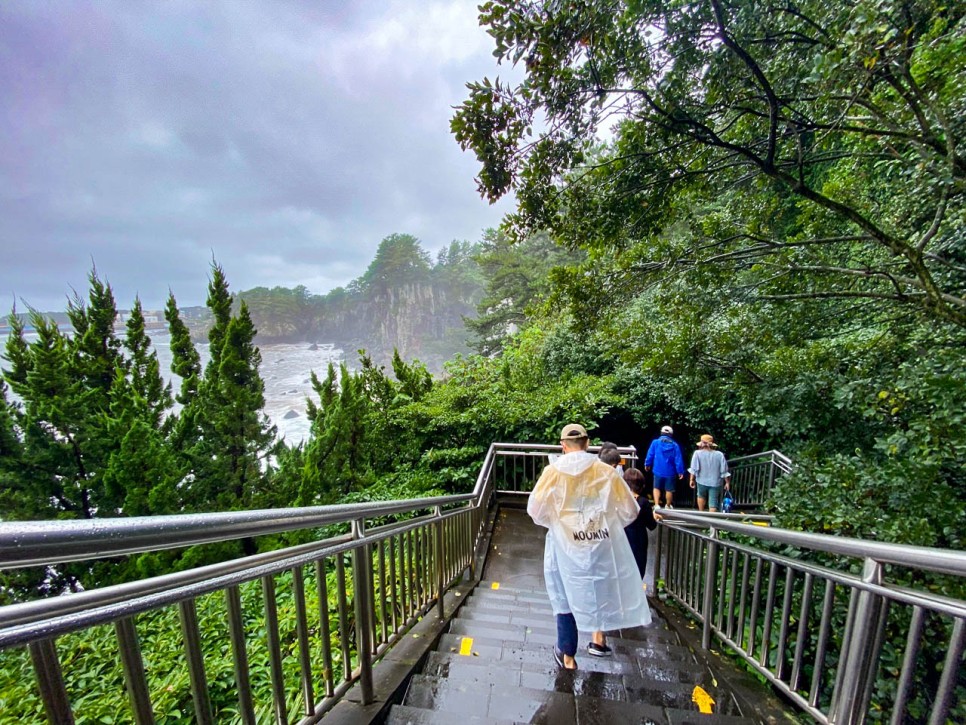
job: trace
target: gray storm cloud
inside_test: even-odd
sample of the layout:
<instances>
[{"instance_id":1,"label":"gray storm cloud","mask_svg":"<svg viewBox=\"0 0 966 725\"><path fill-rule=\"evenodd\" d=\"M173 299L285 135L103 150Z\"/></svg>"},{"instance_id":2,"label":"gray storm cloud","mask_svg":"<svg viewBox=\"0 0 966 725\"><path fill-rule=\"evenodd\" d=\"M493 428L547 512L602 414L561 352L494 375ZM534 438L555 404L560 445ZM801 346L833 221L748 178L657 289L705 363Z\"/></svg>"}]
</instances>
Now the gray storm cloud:
<instances>
[{"instance_id":1,"label":"gray storm cloud","mask_svg":"<svg viewBox=\"0 0 966 725\"><path fill-rule=\"evenodd\" d=\"M492 44L476 22L476 1L428 3L416 1L387 3L155 3L117 2L5 3L0 9L0 310L16 297L39 309L61 309L71 287L83 290L92 259L126 307L137 293L148 307L160 305L170 287L183 305L202 303L211 255L224 265L233 288L303 284L319 294L362 274L382 237L395 231L416 234L430 251L456 239L478 240L482 228L496 225L508 205L490 206L478 198L473 180L476 160L461 153L447 130L453 106L464 98L464 82L508 72L491 59Z\"/></svg>"}]
</instances>

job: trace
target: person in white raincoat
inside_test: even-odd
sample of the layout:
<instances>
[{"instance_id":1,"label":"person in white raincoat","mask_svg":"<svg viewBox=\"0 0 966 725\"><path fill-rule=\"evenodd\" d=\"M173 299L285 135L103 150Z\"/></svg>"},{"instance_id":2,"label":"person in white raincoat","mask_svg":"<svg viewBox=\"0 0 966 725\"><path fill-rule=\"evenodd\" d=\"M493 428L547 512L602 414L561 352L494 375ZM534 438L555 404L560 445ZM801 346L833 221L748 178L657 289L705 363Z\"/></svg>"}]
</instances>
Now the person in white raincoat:
<instances>
[{"instance_id":1,"label":"person in white raincoat","mask_svg":"<svg viewBox=\"0 0 966 725\"><path fill-rule=\"evenodd\" d=\"M637 517L639 507L628 487L613 468L586 451L589 440L585 429L576 423L564 427L560 437L564 453L545 469L530 495L527 510L534 522L548 529L545 544L544 571L548 593L557 622L558 640L553 654L558 664L568 669L576 669L577 631L597 632L650 624L651 618L634 557L623 528Z\"/></svg>"}]
</instances>

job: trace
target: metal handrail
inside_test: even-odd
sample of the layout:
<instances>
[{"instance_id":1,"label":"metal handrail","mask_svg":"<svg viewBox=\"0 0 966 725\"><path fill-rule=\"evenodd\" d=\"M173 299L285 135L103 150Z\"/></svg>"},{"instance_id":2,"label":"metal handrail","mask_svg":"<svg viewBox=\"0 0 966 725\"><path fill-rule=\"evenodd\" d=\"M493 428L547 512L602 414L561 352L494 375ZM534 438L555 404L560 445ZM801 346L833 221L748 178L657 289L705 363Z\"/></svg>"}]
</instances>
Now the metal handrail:
<instances>
[{"instance_id":1,"label":"metal handrail","mask_svg":"<svg viewBox=\"0 0 966 725\"><path fill-rule=\"evenodd\" d=\"M500 444L491 444L471 493L409 500L286 509L87 521L0 522L0 568L10 569L177 548L338 524L350 524L353 532L279 550L133 582L0 608L0 650L26 645L37 676L40 697L51 723L74 722L66 679L55 644L57 636L113 622L135 722L153 723L153 707L135 623L136 616L177 606L197 722L214 721L195 601L212 593L223 592L228 612L238 700L237 711L245 723L256 721L256 711L248 667L247 643L239 593L242 585L261 582L271 679L271 708L277 721L289 719L276 589L280 575L290 573L294 594L304 723L316 722L355 683L359 683L363 703L373 700L372 663L411 626L435 606L442 617L443 593L469 569L471 577L494 487L493 470ZM322 643L322 663L312 666L305 575L306 569L318 589L319 608L315 630ZM367 528L366 520L405 515L405 520ZM327 577L337 578L335 609L331 609ZM339 629L330 631L328 618L337 613ZM313 686L321 675L324 695ZM337 662L342 659L341 681Z\"/></svg>"},{"instance_id":2,"label":"metal handrail","mask_svg":"<svg viewBox=\"0 0 966 725\"><path fill-rule=\"evenodd\" d=\"M861 559L871 559L884 564L891 564L957 576L966 576L966 552L918 546L887 543L837 536L809 533L770 527L750 527L746 524L732 522L736 518L740 520L741 516L725 515L714 513L685 512L677 509L666 509L661 511L665 524L679 521L713 528L720 531L749 536L771 542Z\"/></svg>"},{"instance_id":3,"label":"metal handrail","mask_svg":"<svg viewBox=\"0 0 966 725\"><path fill-rule=\"evenodd\" d=\"M789 471L793 466L792 459L775 449L731 458L728 461L733 464L740 463L757 459L768 459L773 461Z\"/></svg>"},{"instance_id":4,"label":"metal handrail","mask_svg":"<svg viewBox=\"0 0 966 725\"><path fill-rule=\"evenodd\" d=\"M241 539L401 514L480 500L485 479L484 473L494 456L515 456L522 452L539 457L561 450L560 445L492 443L472 493L416 499L295 508L81 520L31 521L0 522L0 569L10 569L180 548L207 543ZM624 447L617 450L623 455L636 456L636 448Z\"/></svg>"},{"instance_id":5,"label":"metal handrail","mask_svg":"<svg viewBox=\"0 0 966 725\"><path fill-rule=\"evenodd\" d=\"M468 502L478 497L478 491L473 493L418 499L295 508L104 519L0 523L0 568L9 569L163 550L260 536L405 513Z\"/></svg>"},{"instance_id":6,"label":"metal handrail","mask_svg":"<svg viewBox=\"0 0 966 725\"><path fill-rule=\"evenodd\" d=\"M248 643L239 591L244 586L260 582L271 678L271 706L276 722L290 719L275 589L283 581L293 588L295 612L293 655L298 654L303 725L317 721L355 684L364 704L373 700L372 663L435 607L442 618L442 593L468 573L473 578L491 499L496 490L528 494L557 445L491 443L471 493L413 500L294 509L76 522L0 523L0 569L90 559L346 523L351 533L284 549L120 585L0 608L0 650L26 645L37 676L40 695L51 722L74 722L56 637L113 622L135 723L153 723L152 700L138 642L137 616L177 607L197 722L213 722L204 659L217 655L205 653L195 601L221 591L227 607L239 716L247 724L257 720L246 652ZM702 622L702 641L707 648L713 636L733 649L803 710L822 722L857 723L864 719L875 677L876 663L891 612L908 612L911 617L895 701L897 724L911 693L923 630L931 616L951 627L941 680L933 685L933 721L941 722L953 699L966 638L966 602L886 582L886 564L959 577L966 575L966 553L796 532L769 527L771 516L731 514L703 514L665 508L658 532L659 573L670 595ZM753 469L755 485L791 470L791 461L776 451L733 459L731 463ZM797 550L857 558L864 562L861 576L795 556ZM314 578L319 610L311 628L305 584ZM369 520L400 515L412 517L368 527ZM635 465L637 450L625 447L619 451ZM780 545L781 552L755 547L753 541ZM330 633L329 617L339 617Z\"/></svg>"},{"instance_id":7,"label":"metal handrail","mask_svg":"<svg viewBox=\"0 0 966 725\"><path fill-rule=\"evenodd\" d=\"M919 697L918 707L930 709L929 723L945 723L953 707L966 643L966 601L888 582L886 565L956 577L966 576L966 552L893 544L749 525L723 515L665 510L658 532L659 578L667 593L702 623L702 646L708 649L714 636L738 654L801 709L822 723L848 724L864 722L872 706L891 713L893 725L907 721L910 700ZM871 701L874 687L882 688L880 656L890 630L892 646L904 642L898 676L885 678L895 686L894 694L879 692L877 702ZM815 552L861 560L861 574L809 561L803 552ZM922 644L926 622L930 620L935 646L937 633L946 632L945 652L923 651ZM774 551L753 545L755 541L779 545ZM960 700L958 715L966 705Z\"/></svg>"}]
</instances>

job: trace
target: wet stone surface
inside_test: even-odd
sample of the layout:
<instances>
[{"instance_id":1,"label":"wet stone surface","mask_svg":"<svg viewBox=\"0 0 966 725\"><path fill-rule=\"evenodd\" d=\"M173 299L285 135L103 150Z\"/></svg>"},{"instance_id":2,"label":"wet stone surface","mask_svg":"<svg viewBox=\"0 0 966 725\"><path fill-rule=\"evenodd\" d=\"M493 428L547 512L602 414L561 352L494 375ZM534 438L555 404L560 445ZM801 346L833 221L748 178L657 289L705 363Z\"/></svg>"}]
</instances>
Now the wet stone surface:
<instances>
[{"instance_id":1,"label":"wet stone surface","mask_svg":"<svg viewBox=\"0 0 966 725\"><path fill-rule=\"evenodd\" d=\"M556 638L555 622L542 577L544 530L533 525L523 511L500 510L482 580L469 596L425 665L422 674L413 676L402 706L394 706L386 722L393 724L465 723L546 723L556 725L580 725L749 723L757 721L741 716L736 702L656 613L652 625L607 634L613 656L600 658L587 655L588 633L580 633L577 671L561 670L551 655ZM715 701L712 715L700 712L694 694L698 685Z\"/></svg>"}]
</instances>

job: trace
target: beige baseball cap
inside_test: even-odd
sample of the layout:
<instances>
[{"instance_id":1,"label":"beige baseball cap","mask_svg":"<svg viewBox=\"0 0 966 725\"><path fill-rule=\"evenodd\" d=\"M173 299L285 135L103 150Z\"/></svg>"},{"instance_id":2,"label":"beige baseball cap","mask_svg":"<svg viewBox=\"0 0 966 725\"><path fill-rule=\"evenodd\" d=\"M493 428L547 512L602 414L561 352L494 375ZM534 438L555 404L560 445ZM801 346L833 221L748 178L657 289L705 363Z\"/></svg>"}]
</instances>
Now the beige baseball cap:
<instances>
[{"instance_id":1,"label":"beige baseball cap","mask_svg":"<svg viewBox=\"0 0 966 725\"><path fill-rule=\"evenodd\" d=\"M576 440L588 438L587 430L582 425L576 424L568 424L563 428L560 436L561 440Z\"/></svg>"}]
</instances>

